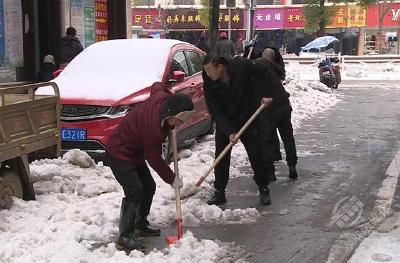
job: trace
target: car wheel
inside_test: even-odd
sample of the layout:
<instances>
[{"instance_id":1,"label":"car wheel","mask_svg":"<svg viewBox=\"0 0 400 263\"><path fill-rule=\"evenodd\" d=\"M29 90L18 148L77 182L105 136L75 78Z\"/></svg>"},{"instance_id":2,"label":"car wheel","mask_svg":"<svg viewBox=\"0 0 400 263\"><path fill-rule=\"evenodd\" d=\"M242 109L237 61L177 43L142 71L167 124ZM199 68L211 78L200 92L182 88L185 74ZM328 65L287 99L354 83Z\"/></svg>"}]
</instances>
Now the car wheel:
<instances>
[{"instance_id":1,"label":"car wheel","mask_svg":"<svg viewBox=\"0 0 400 263\"><path fill-rule=\"evenodd\" d=\"M11 207L12 205L12 196L20 198L23 198L23 189L20 178L16 172L10 169L5 169L0 172L0 209L7 209Z\"/></svg>"},{"instance_id":2,"label":"car wheel","mask_svg":"<svg viewBox=\"0 0 400 263\"><path fill-rule=\"evenodd\" d=\"M162 158L169 164L171 161L171 153L172 149L170 143L170 135L169 135L162 145Z\"/></svg>"}]
</instances>

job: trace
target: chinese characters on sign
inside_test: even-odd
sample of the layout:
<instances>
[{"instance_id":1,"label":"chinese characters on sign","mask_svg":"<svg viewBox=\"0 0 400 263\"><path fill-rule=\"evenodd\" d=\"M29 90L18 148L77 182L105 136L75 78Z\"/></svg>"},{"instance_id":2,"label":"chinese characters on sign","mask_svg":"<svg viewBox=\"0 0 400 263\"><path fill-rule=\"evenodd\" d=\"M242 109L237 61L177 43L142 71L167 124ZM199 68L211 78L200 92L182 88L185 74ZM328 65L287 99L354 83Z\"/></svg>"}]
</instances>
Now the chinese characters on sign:
<instances>
[{"instance_id":1,"label":"chinese characters on sign","mask_svg":"<svg viewBox=\"0 0 400 263\"><path fill-rule=\"evenodd\" d=\"M348 8L348 17L347 26L350 27L360 27L365 26L366 12L367 11L363 8L356 5L349 5Z\"/></svg>"},{"instance_id":2,"label":"chinese characters on sign","mask_svg":"<svg viewBox=\"0 0 400 263\"><path fill-rule=\"evenodd\" d=\"M285 11L285 16L284 27L287 28L304 28L304 23L303 8L301 7L298 7L294 8L286 8Z\"/></svg>"},{"instance_id":3,"label":"chinese characters on sign","mask_svg":"<svg viewBox=\"0 0 400 263\"><path fill-rule=\"evenodd\" d=\"M107 6L107 0L96 0L95 5L95 10L96 30L96 42L102 41L108 39L108 27Z\"/></svg>"},{"instance_id":4,"label":"chinese characters on sign","mask_svg":"<svg viewBox=\"0 0 400 263\"><path fill-rule=\"evenodd\" d=\"M330 24L325 27L330 28L335 28L346 27L347 25L347 6L340 6L338 7L330 7L336 9L336 13L332 18L332 20Z\"/></svg>"},{"instance_id":5,"label":"chinese characters on sign","mask_svg":"<svg viewBox=\"0 0 400 263\"><path fill-rule=\"evenodd\" d=\"M161 10L145 8L132 8L132 25L137 26L141 26L145 29L163 29L162 23L164 23L168 29L203 29L205 28L201 23L200 15L196 9L187 9ZM232 28L243 28L243 10L238 11L232 10ZM221 10L219 18L220 23L222 27L226 28L230 18L226 10Z\"/></svg>"},{"instance_id":6,"label":"chinese characters on sign","mask_svg":"<svg viewBox=\"0 0 400 263\"><path fill-rule=\"evenodd\" d=\"M383 26L399 26L400 20L400 3L392 3L391 7L389 11L385 16L383 22ZM367 19L366 26L378 26L378 12L377 5L372 5L368 7L367 14Z\"/></svg>"},{"instance_id":7,"label":"chinese characters on sign","mask_svg":"<svg viewBox=\"0 0 400 263\"><path fill-rule=\"evenodd\" d=\"M266 29L270 28L279 29L283 28L284 24L284 9L282 8L268 8L266 9L256 9L254 16L254 26L257 26L258 29Z\"/></svg>"}]
</instances>

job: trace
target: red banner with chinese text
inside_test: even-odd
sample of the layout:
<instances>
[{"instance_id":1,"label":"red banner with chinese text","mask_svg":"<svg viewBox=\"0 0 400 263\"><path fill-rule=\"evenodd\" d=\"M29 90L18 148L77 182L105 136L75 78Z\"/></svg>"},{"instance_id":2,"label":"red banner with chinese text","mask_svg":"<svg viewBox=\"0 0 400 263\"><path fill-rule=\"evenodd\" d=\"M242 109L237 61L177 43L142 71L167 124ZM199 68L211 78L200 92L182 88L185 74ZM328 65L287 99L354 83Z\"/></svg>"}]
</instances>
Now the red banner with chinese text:
<instances>
[{"instance_id":1,"label":"red banner with chinese text","mask_svg":"<svg viewBox=\"0 0 400 263\"><path fill-rule=\"evenodd\" d=\"M304 23L303 8L301 7L287 7L286 9L285 7L284 18L285 16L284 24L284 28L304 28Z\"/></svg>"},{"instance_id":2,"label":"red banner with chinese text","mask_svg":"<svg viewBox=\"0 0 400 263\"><path fill-rule=\"evenodd\" d=\"M144 30L145 29L163 29L161 21L162 21L163 17L165 17L165 10L161 10L148 8L133 8L132 11L132 25L135 26L142 26Z\"/></svg>"},{"instance_id":3,"label":"red banner with chinese text","mask_svg":"<svg viewBox=\"0 0 400 263\"><path fill-rule=\"evenodd\" d=\"M200 23L201 18L198 9L185 9L181 8L179 9L169 9L165 10L165 19L164 17L165 24L168 29L204 29L205 27ZM229 20L231 20L231 29L244 29L244 13L242 9L232 9L230 18L227 9L220 10L219 21L220 29L227 29L228 27Z\"/></svg>"},{"instance_id":4,"label":"red banner with chinese text","mask_svg":"<svg viewBox=\"0 0 400 263\"><path fill-rule=\"evenodd\" d=\"M389 11L385 16L383 22L383 26L400 26L400 3L393 3ZM372 5L368 7L367 14L367 26L378 26L378 6L376 5Z\"/></svg>"},{"instance_id":5,"label":"red banner with chinese text","mask_svg":"<svg viewBox=\"0 0 400 263\"><path fill-rule=\"evenodd\" d=\"M95 22L96 34L96 42L102 41L108 39L108 26L107 5L107 0L96 0L95 3L95 18L96 24Z\"/></svg>"}]
</instances>

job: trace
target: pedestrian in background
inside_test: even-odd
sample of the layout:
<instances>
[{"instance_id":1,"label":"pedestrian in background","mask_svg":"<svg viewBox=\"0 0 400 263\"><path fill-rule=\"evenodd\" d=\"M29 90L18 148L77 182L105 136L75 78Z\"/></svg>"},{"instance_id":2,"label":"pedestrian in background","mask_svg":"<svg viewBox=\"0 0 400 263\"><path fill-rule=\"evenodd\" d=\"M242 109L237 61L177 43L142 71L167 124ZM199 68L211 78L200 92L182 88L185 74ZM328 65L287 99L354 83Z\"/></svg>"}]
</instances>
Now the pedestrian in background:
<instances>
[{"instance_id":1,"label":"pedestrian in background","mask_svg":"<svg viewBox=\"0 0 400 263\"><path fill-rule=\"evenodd\" d=\"M199 42L198 42L196 46L200 49L206 53L209 53L210 52L210 48L208 44L207 45L206 37L206 33L204 32L202 32L200 36Z\"/></svg>"},{"instance_id":2,"label":"pedestrian in background","mask_svg":"<svg viewBox=\"0 0 400 263\"><path fill-rule=\"evenodd\" d=\"M216 52L220 57L224 57L228 59L232 59L235 55L236 53L234 43L230 40L229 40L227 35L225 32L221 32L220 35L220 40L217 41L216 46Z\"/></svg>"},{"instance_id":3,"label":"pedestrian in background","mask_svg":"<svg viewBox=\"0 0 400 263\"><path fill-rule=\"evenodd\" d=\"M51 80L55 77L53 75L54 71L58 68L56 66L54 57L51 55L46 55L44 58L42 63L41 64L39 71L37 75L37 82L46 82Z\"/></svg>"},{"instance_id":4,"label":"pedestrian in background","mask_svg":"<svg viewBox=\"0 0 400 263\"><path fill-rule=\"evenodd\" d=\"M77 32L75 28L73 27L69 27L66 31L66 36L62 38L59 42L57 50L57 63L61 66L59 67L63 68L83 50L83 47L79 40L76 36Z\"/></svg>"}]
</instances>

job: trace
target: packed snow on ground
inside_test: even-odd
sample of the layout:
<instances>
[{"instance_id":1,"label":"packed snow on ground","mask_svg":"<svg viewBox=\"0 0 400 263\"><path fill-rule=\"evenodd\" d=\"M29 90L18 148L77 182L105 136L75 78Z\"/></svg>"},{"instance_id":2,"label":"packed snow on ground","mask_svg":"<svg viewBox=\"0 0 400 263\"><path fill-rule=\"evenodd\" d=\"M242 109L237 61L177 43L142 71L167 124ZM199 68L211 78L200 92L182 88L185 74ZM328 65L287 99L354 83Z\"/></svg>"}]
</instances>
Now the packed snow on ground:
<instances>
[{"instance_id":1,"label":"packed snow on ground","mask_svg":"<svg viewBox=\"0 0 400 263\"><path fill-rule=\"evenodd\" d=\"M341 76L343 80L353 80L357 79L370 80L400 80L400 64L388 63L375 64L367 63L359 62L361 63L341 63ZM304 80L319 80L319 75L318 62L311 64L300 64L297 62L291 61L286 65L286 69L288 73L297 75L297 79Z\"/></svg>"},{"instance_id":2,"label":"packed snow on ground","mask_svg":"<svg viewBox=\"0 0 400 263\"><path fill-rule=\"evenodd\" d=\"M110 169L101 163L95 164L83 151L73 150L58 159L34 161L30 168L38 200L27 202L16 199L12 209L0 211L0 259L5 262L216 262L228 253L228 247L216 241L208 240L197 240L188 233L179 245L160 251L156 250L146 255L136 251L127 256L122 252L116 250L114 243L118 235L119 210L123 192L120 186L115 180ZM212 184L214 180L213 172L198 190L192 186L201 177L214 160L214 135L209 135L193 146L180 152L181 159L179 163L180 173L184 183L182 196L192 193L196 195L182 201L183 221L186 229L191 226L218 224L252 224L260 215L254 207L258 203L257 193L249 193L254 195L254 203L249 203L249 207L244 209L222 209L217 206L210 206L205 203L213 191ZM317 81L301 81L289 72L285 87L290 92L293 111L292 119L295 130L300 127L301 121L329 108L338 102L336 94ZM152 171L157 185L157 189L149 218L151 224L162 228L175 222L175 202L173 189L165 183ZM250 166L243 146L239 143L233 148L231 171L232 177L251 176L239 168Z\"/></svg>"},{"instance_id":3,"label":"packed snow on ground","mask_svg":"<svg viewBox=\"0 0 400 263\"><path fill-rule=\"evenodd\" d=\"M394 263L400 262L400 213L395 213L392 217L388 218L377 230L372 232L367 238L362 241L349 261L349 263L365 263L386 262L390 262Z\"/></svg>"}]
</instances>

